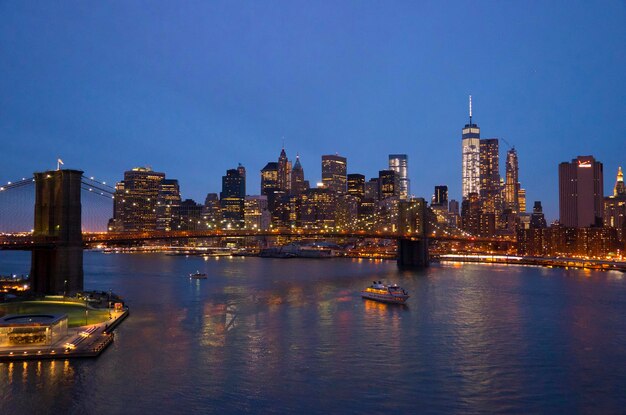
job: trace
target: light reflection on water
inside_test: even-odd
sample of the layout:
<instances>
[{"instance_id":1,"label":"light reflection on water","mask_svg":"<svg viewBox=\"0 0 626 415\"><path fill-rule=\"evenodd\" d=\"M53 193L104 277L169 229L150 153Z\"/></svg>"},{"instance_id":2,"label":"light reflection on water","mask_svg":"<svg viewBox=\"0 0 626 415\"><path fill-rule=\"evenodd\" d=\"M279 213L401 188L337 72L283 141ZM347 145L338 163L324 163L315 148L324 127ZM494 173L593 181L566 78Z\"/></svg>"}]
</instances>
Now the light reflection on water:
<instances>
[{"instance_id":1,"label":"light reflection on water","mask_svg":"<svg viewBox=\"0 0 626 415\"><path fill-rule=\"evenodd\" d=\"M0 413L179 413L185 411L205 413L270 412L313 413L407 411L411 413L569 413L574 412L619 413L626 404L622 391L626 385L626 321L626 283L621 273L518 267L449 264L420 272L398 271L393 262L350 260L282 260L251 258L221 258L216 261L154 254L136 255L85 254L86 285L90 288L121 293L131 305L131 315L116 332L115 342L99 359L0 363ZM406 306L388 305L360 298L359 291L374 280L397 282L412 294ZM25 253L0 253L0 266L29 267L29 258ZM198 270L208 273L208 280L190 280L187 275ZM0 269L4 273L24 273L23 269Z\"/></svg>"}]
</instances>

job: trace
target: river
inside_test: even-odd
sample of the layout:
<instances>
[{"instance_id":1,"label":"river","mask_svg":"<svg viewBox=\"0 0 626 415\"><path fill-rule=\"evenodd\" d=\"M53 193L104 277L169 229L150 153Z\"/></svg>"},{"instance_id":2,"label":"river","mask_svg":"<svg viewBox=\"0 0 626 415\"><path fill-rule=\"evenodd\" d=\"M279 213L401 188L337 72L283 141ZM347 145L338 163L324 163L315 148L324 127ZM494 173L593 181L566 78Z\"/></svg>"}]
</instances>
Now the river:
<instances>
[{"instance_id":1,"label":"river","mask_svg":"<svg viewBox=\"0 0 626 415\"><path fill-rule=\"evenodd\" d=\"M480 264L437 264L424 271L399 271L394 262L351 259L290 259L177 257L160 254L109 254L85 252L85 287L120 294L130 306L131 315L117 330L114 344L97 359L0 363L0 414L54 414L289 413L380 413L394 411L429 414L472 413L622 413L626 407L626 283L623 273ZM412 294L406 306L390 306L359 298L359 291L375 280L396 282ZM25 252L0 252L0 274L29 272L30 255ZM197 270L208 273L207 280L190 280L187 275Z\"/></svg>"}]
</instances>

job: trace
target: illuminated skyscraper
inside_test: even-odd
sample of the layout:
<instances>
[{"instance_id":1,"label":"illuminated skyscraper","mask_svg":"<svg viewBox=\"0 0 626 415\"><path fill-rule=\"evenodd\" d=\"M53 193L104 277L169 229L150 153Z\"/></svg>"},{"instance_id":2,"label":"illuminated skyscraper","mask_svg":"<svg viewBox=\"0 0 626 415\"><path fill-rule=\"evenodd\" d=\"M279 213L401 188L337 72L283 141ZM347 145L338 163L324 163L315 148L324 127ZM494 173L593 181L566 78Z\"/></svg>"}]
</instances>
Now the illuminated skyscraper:
<instances>
[{"instance_id":1,"label":"illuminated skyscraper","mask_svg":"<svg viewBox=\"0 0 626 415\"><path fill-rule=\"evenodd\" d=\"M236 169L227 170L226 175L222 177L222 190L220 194L220 202L222 210L222 216L226 223L225 227L233 227L240 228L244 226L244 217L245 183L245 169L241 165Z\"/></svg>"},{"instance_id":2,"label":"illuminated skyscraper","mask_svg":"<svg viewBox=\"0 0 626 415\"><path fill-rule=\"evenodd\" d=\"M178 229L178 221L180 212L181 198L178 180L168 179L164 179L161 184L161 187L158 195L156 211L157 215L157 229L166 231Z\"/></svg>"},{"instance_id":3,"label":"illuminated skyscraper","mask_svg":"<svg viewBox=\"0 0 626 415\"><path fill-rule=\"evenodd\" d=\"M470 193L479 193L480 189L480 172L479 168L480 160L480 129L477 125L472 123L472 104L470 95L469 102L469 123L465 125L462 131L462 194L463 198L467 198Z\"/></svg>"},{"instance_id":4,"label":"illuminated skyscraper","mask_svg":"<svg viewBox=\"0 0 626 415\"><path fill-rule=\"evenodd\" d=\"M405 154L389 154L389 170L395 171L398 177L399 192L399 196L400 200L408 200L410 193L410 182L408 178L408 156Z\"/></svg>"},{"instance_id":5,"label":"illuminated skyscraper","mask_svg":"<svg viewBox=\"0 0 626 415\"><path fill-rule=\"evenodd\" d=\"M285 149L283 148L279 156L277 168L278 170L277 174L278 184L278 188L284 192L289 193L291 188L291 163L288 159L286 155Z\"/></svg>"},{"instance_id":6,"label":"illuminated skyscraper","mask_svg":"<svg viewBox=\"0 0 626 415\"><path fill-rule=\"evenodd\" d=\"M365 176L361 174L347 174L347 194L357 197L360 201L365 195Z\"/></svg>"},{"instance_id":7,"label":"illuminated skyscraper","mask_svg":"<svg viewBox=\"0 0 626 415\"><path fill-rule=\"evenodd\" d=\"M519 196L520 184L519 184L518 161L517 154L515 148L511 148L507 153L506 164L506 170L505 174L506 176L504 198L504 209L510 209L512 213L516 214L520 212Z\"/></svg>"},{"instance_id":8,"label":"illuminated skyscraper","mask_svg":"<svg viewBox=\"0 0 626 415\"><path fill-rule=\"evenodd\" d=\"M579 156L570 163L564 162L559 165L559 218L561 224L567 227L587 227L601 224L603 213L603 165L591 156Z\"/></svg>"},{"instance_id":9,"label":"illuminated skyscraper","mask_svg":"<svg viewBox=\"0 0 626 415\"><path fill-rule=\"evenodd\" d=\"M322 155L322 180L324 187L335 193L344 194L346 193L347 174L347 159L338 155Z\"/></svg>"},{"instance_id":10,"label":"illuminated skyscraper","mask_svg":"<svg viewBox=\"0 0 626 415\"><path fill-rule=\"evenodd\" d=\"M307 190L309 186L307 181L305 181L304 172L300 162L299 156L297 154L296 160L291 173L291 193L297 195L302 193Z\"/></svg>"},{"instance_id":11,"label":"illuminated skyscraper","mask_svg":"<svg viewBox=\"0 0 626 415\"><path fill-rule=\"evenodd\" d=\"M270 195L271 193L279 190L279 182L278 178L279 174L278 162L268 162L265 167L261 171L261 195Z\"/></svg>"},{"instance_id":12,"label":"illuminated skyscraper","mask_svg":"<svg viewBox=\"0 0 626 415\"><path fill-rule=\"evenodd\" d=\"M480 139L480 145L479 162L480 193L481 210L483 214L493 215L496 225L502 210L501 191L501 183L499 169L499 143L497 138L490 139Z\"/></svg>"},{"instance_id":13,"label":"illuminated skyscraper","mask_svg":"<svg viewBox=\"0 0 626 415\"><path fill-rule=\"evenodd\" d=\"M613 196L617 197L618 196L622 196L626 195L626 189L624 183L623 173L621 167L622 166L618 167L618 171L616 179L616 183L614 187L614 191Z\"/></svg>"},{"instance_id":14,"label":"illuminated skyscraper","mask_svg":"<svg viewBox=\"0 0 626 415\"><path fill-rule=\"evenodd\" d=\"M519 188L518 192L519 212L520 213L525 213L526 211L526 190L523 188Z\"/></svg>"},{"instance_id":15,"label":"illuminated skyscraper","mask_svg":"<svg viewBox=\"0 0 626 415\"><path fill-rule=\"evenodd\" d=\"M115 230L124 231L151 231L157 229L157 201L162 183L165 177L165 173L154 172L151 168L138 167L124 173L124 180L117 184L115 195L114 217L111 222Z\"/></svg>"},{"instance_id":16,"label":"illuminated skyscraper","mask_svg":"<svg viewBox=\"0 0 626 415\"><path fill-rule=\"evenodd\" d=\"M395 171L391 170L380 170L379 173L378 183L379 185L379 195L380 201L394 196L399 196L399 180L398 175Z\"/></svg>"}]
</instances>

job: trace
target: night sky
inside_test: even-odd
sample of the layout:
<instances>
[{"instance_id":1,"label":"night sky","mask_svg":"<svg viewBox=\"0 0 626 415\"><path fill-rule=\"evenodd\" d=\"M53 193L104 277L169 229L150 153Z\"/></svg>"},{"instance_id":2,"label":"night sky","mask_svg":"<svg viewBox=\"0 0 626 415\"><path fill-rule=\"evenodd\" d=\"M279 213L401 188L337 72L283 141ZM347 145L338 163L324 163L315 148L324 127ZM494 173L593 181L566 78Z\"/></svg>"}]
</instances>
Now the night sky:
<instances>
[{"instance_id":1,"label":"night sky","mask_svg":"<svg viewBox=\"0 0 626 415\"><path fill-rule=\"evenodd\" d=\"M109 183L121 180L124 170L145 165L179 180L183 196L202 202L207 192L220 192L221 176L240 162L248 169L248 194L259 194L261 167L277 159L283 142L290 160L299 152L307 180L316 183L321 177L321 155L337 153L348 158L348 172L374 176L387 167L388 153L408 153L412 194L430 199L434 185L448 184L451 198L461 198L461 130L468 118L468 94L473 95L474 121L480 125L483 138L500 137L518 149L521 186L527 189L528 206L541 199L550 221L558 216L558 163L589 153L604 163L605 193L611 193L618 165L626 166L626 2L513 2L273 1L146 1L102 1L0 1L0 183L54 167L59 155L67 168L78 168ZM507 145L501 141L501 175Z\"/></svg>"}]
</instances>

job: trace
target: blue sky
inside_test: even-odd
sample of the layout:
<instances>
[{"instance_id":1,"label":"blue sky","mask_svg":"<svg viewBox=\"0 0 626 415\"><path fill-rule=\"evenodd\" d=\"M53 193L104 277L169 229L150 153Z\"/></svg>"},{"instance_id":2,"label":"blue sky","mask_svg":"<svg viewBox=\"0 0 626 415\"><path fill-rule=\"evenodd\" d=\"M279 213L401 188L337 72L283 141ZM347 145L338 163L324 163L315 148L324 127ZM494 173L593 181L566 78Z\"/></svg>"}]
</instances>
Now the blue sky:
<instances>
[{"instance_id":1,"label":"blue sky","mask_svg":"<svg viewBox=\"0 0 626 415\"><path fill-rule=\"evenodd\" d=\"M324 1L176 2L172 1L44 2L0 2L0 182L4 182L55 166L57 155L70 167L84 169L86 173L111 183L121 179L124 170L146 164L180 181L183 196L202 201L207 192L219 192L223 173L241 162L248 170L248 194L259 194L259 172L266 162L277 160L284 137L287 154L292 160L298 152L307 178L314 184L321 176L321 154L338 153L348 158L348 171L372 177L386 167L388 153L408 153L412 194L429 198L435 185L448 184L451 198L461 198L461 129L467 121L467 95L473 94L474 120L481 126L483 138L502 137L518 149L521 185L527 189L528 201L541 200L550 220L558 216L557 163L590 153L604 163L606 194L610 192L618 166L626 164L626 3L615 1L589 2ZM502 169L506 145L501 143Z\"/></svg>"}]
</instances>

